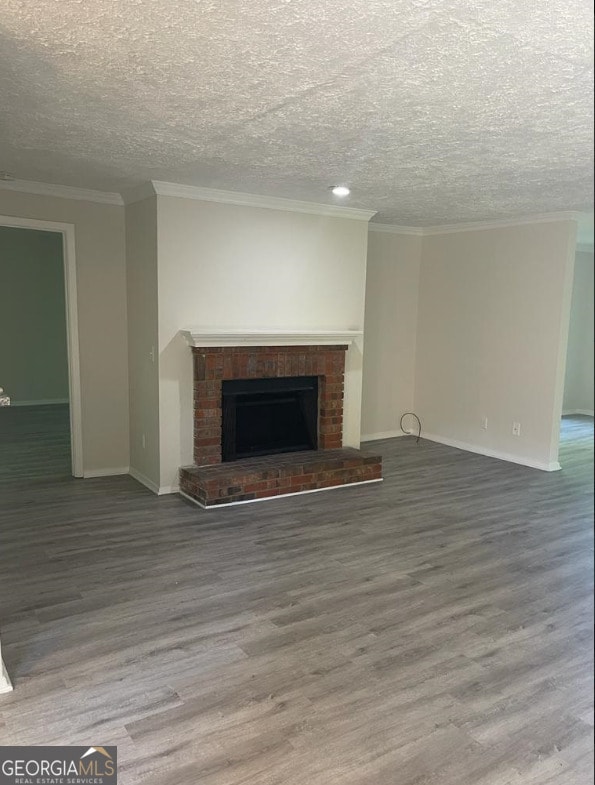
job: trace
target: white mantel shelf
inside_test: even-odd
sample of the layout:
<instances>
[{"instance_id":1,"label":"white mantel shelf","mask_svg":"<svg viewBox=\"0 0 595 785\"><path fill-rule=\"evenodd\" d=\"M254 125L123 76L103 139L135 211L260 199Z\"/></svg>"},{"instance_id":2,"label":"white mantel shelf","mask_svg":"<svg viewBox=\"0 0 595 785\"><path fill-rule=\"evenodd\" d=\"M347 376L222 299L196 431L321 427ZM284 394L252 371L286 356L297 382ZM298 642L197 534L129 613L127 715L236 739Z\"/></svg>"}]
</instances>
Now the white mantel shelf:
<instances>
[{"instance_id":1,"label":"white mantel shelf","mask_svg":"<svg viewBox=\"0 0 595 785\"><path fill-rule=\"evenodd\" d=\"M250 346L292 346L315 345L350 345L357 339L363 337L363 331L351 330L289 331L265 330L211 330L199 328L191 328L180 331L191 347L227 347Z\"/></svg>"}]
</instances>

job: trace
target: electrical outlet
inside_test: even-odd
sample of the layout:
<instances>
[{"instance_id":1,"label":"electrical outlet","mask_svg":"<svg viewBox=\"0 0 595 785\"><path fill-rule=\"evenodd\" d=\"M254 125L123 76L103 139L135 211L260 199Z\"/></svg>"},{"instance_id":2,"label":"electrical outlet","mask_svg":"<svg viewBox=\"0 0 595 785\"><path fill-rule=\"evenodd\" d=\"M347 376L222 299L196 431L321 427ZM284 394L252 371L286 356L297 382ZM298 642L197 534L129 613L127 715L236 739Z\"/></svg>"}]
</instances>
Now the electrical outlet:
<instances>
[{"instance_id":1,"label":"electrical outlet","mask_svg":"<svg viewBox=\"0 0 595 785\"><path fill-rule=\"evenodd\" d=\"M517 437L521 435L521 424L518 422L513 422L512 427L512 434Z\"/></svg>"},{"instance_id":2,"label":"electrical outlet","mask_svg":"<svg viewBox=\"0 0 595 785\"><path fill-rule=\"evenodd\" d=\"M488 418L486 417L484 417L482 421L482 429L484 430L488 430Z\"/></svg>"},{"instance_id":3,"label":"electrical outlet","mask_svg":"<svg viewBox=\"0 0 595 785\"><path fill-rule=\"evenodd\" d=\"M142 444L142 448L145 449L146 447L146 439L145 434L142 434L141 442Z\"/></svg>"}]
</instances>

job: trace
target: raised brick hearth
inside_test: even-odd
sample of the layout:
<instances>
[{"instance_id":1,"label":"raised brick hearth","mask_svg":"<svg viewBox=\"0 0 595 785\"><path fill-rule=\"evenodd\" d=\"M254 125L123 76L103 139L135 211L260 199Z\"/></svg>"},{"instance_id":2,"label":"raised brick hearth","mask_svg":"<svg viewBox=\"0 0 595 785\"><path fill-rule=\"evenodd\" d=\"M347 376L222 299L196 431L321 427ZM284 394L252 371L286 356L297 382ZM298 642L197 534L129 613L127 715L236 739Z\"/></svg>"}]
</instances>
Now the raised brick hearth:
<instances>
[{"instance_id":1,"label":"raised brick hearth","mask_svg":"<svg viewBox=\"0 0 595 785\"><path fill-rule=\"evenodd\" d=\"M180 469L180 491L203 506L234 503L361 482L381 480L381 458L350 448L342 449L344 382L346 345L230 346L194 346L192 347L194 370L194 465ZM318 450L283 453L255 458L246 458L222 463L222 382L228 380L318 376Z\"/></svg>"},{"instance_id":2,"label":"raised brick hearth","mask_svg":"<svg viewBox=\"0 0 595 785\"><path fill-rule=\"evenodd\" d=\"M382 478L381 457L351 448L296 452L240 460L215 466L185 467L180 471L181 491L205 507L253 500L362 482L371 482Z\"/></svg>"}]
</instances>

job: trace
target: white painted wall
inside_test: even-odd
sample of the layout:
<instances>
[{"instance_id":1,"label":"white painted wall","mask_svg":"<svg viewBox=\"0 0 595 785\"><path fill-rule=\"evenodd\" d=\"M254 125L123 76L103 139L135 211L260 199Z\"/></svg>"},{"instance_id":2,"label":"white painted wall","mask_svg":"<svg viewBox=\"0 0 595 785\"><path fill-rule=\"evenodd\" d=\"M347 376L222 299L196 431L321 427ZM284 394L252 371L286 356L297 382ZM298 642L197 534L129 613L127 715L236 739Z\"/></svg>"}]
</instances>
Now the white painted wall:
<instances>
[{"instance_id":1,"label":"white painted wall","mask_svg":"<svg viewBox=\"0 0 595 785\"><path fill-rule=\"evenodd\" d=\"M365 323L365 354L363 368L362 422L362 440L401 435L399 424L402 414L414 408L414 392L417 331L417 318L422 242L421 236L374 231L371 225L368 240Z\"/></svg>"},{"instance_id":2,"label":"white painted wall","mask_svg":"<svg viewBox=\"0 0 595 785\"><path fill-rule=\"evenodd\" d=\"M178 467L192 458L192 408L191 353L177 332L188 325L215 328L363 329L368 225L361 221L161 196L127 207L128 228L125 234L124 207L0 190L0 214L75 225L82 389L84 467L86 473L131 467L155 488L175 488ZM423 237L374 234L370 237L370 274L367 291L366 348L363 412L361 406L363 348L361 343L349 351L346 391L345 444L358 445L361 424L365 435L396 431L402 410L413 408L422 416L425 431L436 437L548 468L555 462L558 435L552 419L561 410L572 266L574 223L566 221ZM522 436L514 439L510 432L513 419L522 423ZM480 430L483 415L489 417L488 431ZM129 418L133 421L131 435L132 460L129 455ZM153 342L157 349L155 364L149 359ZM129 405L128 339L131 344Z\"/></svg>"},{"instance_id":3,"label":"white painted wall","mask_svg":"<svg viewBox=\"0 0 595 785\"><path fill-rule=\"evenodd\" d=\"M69 390L64 265L61 234L18 228L0 226L0 384L10 396L12 405L58 402L66 402L69 397Z\"/></svg>"},{"instance_id":4,"label":"white painted wall","mask_svg":"<svg viewBox=\"0 0 595 785\"><path fill-rule=\"evenodd\" d=\"M162 196L158 196L159 359L161 488L176 487L178 467L192 462L192 379L191 352L178 331L191 325L210 328L363 329L367 239L367 222L355 220ZM347 357L344 441L349 445L359 446L363 345L352 346Z\"/></svg>"},{"instance_id":5,"label":"white painted wall","mask_svg":"<svg viewBox=\"0 0 595 785\"><path fill-rule=\"evenodd\" d=\"M424 237L420 282L415 389L415 407L422 420L424 432L437 439L547 469L556 468L570 304L576 224L570 220L436 235ZM521 437L512 436L512 421L521 423ZM488 417L488 430L482 430L482 418Z\"/></svg>"},{"instance_id":6,"label":"white painted wall","mask_svg":"<svg viewBox=\"0 0 595 785\"><path fill-rule=\"evenodd\" d=\"M128 354L127 349L124 208L120 206L29 194L0 189L0 215L12 216L74 224L76 237L77 289L81 371L83 457L85 472L104 472L129 466L128 400Z\"/></svg>"},{"instance_id":7,"label":"white painted wall","mask_svg":"<svg viewBox=\"0 0 595 785\"><path fill-rule=\"evenodd\" d=\"M157 493L159 486L159 375L158 320L157 227L157 203L154 197L128 205L126 209L127 308L128 322L129 370L130 462L130 473Z\"/></svg>"},{"instance_id":8,"label":"white painted wall","mask_svg":"<svg viewBox=\"0 0 595 785\"><path fill-rule=\"evenodd\" d=\"M587 413L593 415L594 407L594 255L592 251L576 253L570 324L563 410L567 412Z\"/></svg>"}]
</instances>

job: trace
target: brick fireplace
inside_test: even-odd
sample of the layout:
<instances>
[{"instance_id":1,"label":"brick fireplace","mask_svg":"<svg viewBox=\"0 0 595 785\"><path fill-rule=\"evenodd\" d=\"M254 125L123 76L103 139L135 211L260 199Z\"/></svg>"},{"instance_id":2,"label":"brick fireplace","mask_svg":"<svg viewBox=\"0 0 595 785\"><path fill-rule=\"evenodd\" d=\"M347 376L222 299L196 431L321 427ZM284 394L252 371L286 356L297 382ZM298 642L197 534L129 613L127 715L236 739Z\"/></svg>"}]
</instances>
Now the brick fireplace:
<instances>
[{"instance_id":1,"label":"brick fireplace","mask_svg":"<svg viewBox=\"0 0 595 785\"><path fill-rule=\"evenodd\" d=\"M261 338L257 346L254 338L246 345L208 345L219 342L216 336L195 335L189 331L185 334L192 348L194 395L194 465L180 469L180 487L183 494L203 506L230 504L357 483L381 480L381 457L342 447L345 358L349 343L328 343L330 336L324 336L325 343L299 343L300 336L293 334L275 338L291 345L276 345L274 338ZM298 379L317 378L318 412L317 449L249 457L224 462L222 453L223 391L224 382L236 380ZM223 336L221 342L230 343L234 340Z\"/></svg>"}]
</instances>

